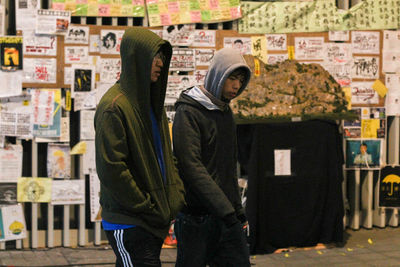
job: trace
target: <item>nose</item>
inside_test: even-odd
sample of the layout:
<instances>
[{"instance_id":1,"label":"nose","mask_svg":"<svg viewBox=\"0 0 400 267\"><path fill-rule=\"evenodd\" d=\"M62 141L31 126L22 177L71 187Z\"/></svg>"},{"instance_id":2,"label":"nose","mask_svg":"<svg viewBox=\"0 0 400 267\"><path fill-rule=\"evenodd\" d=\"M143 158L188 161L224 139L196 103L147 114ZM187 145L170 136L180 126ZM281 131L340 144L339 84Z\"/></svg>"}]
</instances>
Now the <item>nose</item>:
<instances>
[{"instance_id":1,"label":"nose","mask_svg":"<svg viewBox=\"0 0 400 267\"><path fill-rule=\"evenodd\" d=\"M159 67L163 67L163 63L162 59L158 58L156 61L156 65Z\"/></svg>"},{"instance_id":2,"label":"nose","mask_svg":"<svg viewBox=\"0 0 400 267\"><path fill-rule=\"evenodd\" d=\"M239 90L241 86L241 82L238 80L234 80L233 85L233 89L238 90Z\"/></svg>"}]
</instances>

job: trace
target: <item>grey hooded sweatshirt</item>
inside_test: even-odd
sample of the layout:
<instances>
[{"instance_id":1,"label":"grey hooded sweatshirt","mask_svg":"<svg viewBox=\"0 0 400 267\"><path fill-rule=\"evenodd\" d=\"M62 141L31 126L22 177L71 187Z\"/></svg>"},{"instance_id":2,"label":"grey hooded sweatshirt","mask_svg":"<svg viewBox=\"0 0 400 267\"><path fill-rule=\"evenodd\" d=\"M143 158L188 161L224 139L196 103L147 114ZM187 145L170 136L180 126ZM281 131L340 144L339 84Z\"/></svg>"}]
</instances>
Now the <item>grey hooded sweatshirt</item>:
<instances>
[{"instance_id":1,"label":"grey hooded sweatshirt","mask_svg":"<svg viewBox=\"0 0 400 267\"><path fill-rule=\"evenodd\" d=\"M240 198L237 177L237 152L236 127L231 110L228 103L221 100L222 90L226 80L232 72L239 68L244 68L246 75L245 81L239 90L238 95L244 90L249 81L251 73L243 58L236 50L225 48L218 51L215 55L205 79L204 89L200 87L193 87L183 92L175 105L176 111L173 127L173 142L174 152L178 160L178 168L180 176L184 183L186 191L186 199L187 205L183 212L195 215L209 214L222 219L228 224L233 223L244 214Z\"/></svg>"}]
</instances>

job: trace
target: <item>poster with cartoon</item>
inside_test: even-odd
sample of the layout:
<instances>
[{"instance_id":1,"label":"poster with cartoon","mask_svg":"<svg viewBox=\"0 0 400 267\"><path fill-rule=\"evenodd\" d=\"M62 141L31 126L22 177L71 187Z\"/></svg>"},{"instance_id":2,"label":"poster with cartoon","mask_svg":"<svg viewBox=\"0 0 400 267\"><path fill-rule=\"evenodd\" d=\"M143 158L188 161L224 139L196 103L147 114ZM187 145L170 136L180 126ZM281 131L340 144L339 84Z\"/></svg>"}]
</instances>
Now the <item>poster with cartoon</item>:
<instances>
[{"instance_id":1,"label":"poster with cartoon","mask_svg":"<svg viewBox=\"0 0 400 267\"><path fill-rule=\"evenodd\" d=\"M2 221L2 225L4 232L4 240L15 240L22 239L26 238L27 234L26 224L22 206L20 203L16 205L10 205L1 207Z\"/></svg>"},{"instance_id":2,"label":"poster with cartoon","mask_svg":"<svg viewBox=\"0 0 400 267\"><path fill-rule=\"evenodd\" d=\"M165 26L163 28L163 39L167 40L168 41L174 46L191 46L193 43L195 36L195 24L181 24L177 25L173 25Z\"/></svg>"},{"instance_id":3,"label":"poster with cartoon","mask_svg":"<svg viewBox=\"0 0 400 267\"><path fill-rule=\"evenodd\" d=\"M353 52L353 53L360 54L379 54L380 50L380 32L378 31L374 32L370 31L351 31L351 41Z\"/></svg>"},{"instance_id":4,"label":"poster with cartoon","mask_svg":"<svg viewBox=\"0 0 400 267\"><path fill-rule=\"evenodd\" d=\"M252 42L251 38L245 37L224 37L223 42L223 47L228 47L236 49L240 51L242 55L251 55L252 53Z\"/></svg>"},{"instance_id":5,"label":"poster with cartoon","mask_svg":"<svg viewBox=\"0 0 400 267\"><path fill-rule=\"evenodd\" d=\"M64 43L67 44L88 44L89 42L89 28L88 26L84 26L70 25L66 34L64 37Z\"/></svg>"},{"instance_id":6,"label":"poster with cartoon","mask_svg":"<svg viewBox=\"0 0 400 267\"><path fill-rule=\"evenodd\" d=\"M49 143L47 151L47 177L56 178L71 178L71 171L70 164L71 166L70 153L69 155L70 148L68 144Z\"/></svg>"},{"instance_id":7,"label":"poster with cartoon","mask_svg":"<svg viewBox=\"0 0 400 267\"><path fill-rule=\"evenodd\" d=\"M95 82L95 66L83 65L77 65L72 67L72 76L73 78L71 92L71 97L75 97L75 93L88 92L94 90Z\"/></svg>"},{"instance_id":8,"label":"poster with cartoon","mask_svg":"<svg viewBox=\"0 0 400 267\"><path fill-rule=\"evenodd\" d=\"M379 57L377 56L364 56L366 57L358 56L354 56L353 58L352 71L352 78L369 79L378 79L379 77Z\"/></svg>"},{"instance_id":9,"label":"poster with cartoon","mask_svg":"<svg viewBox=\"0 0 400 267\"><path fill-rule=\"evenodd\" d=\"M48 178L30 177L18 177L17 188L17 202L37 202L48 203L51 201L51 197L52 179Z\"/></svg>"},{"instance_id":10,"label":"poster with cartoon","mask_svg":"<svg viewBox=\"0 0 400 267\"><path fill-rule=\"evenodd\" d=\"M124 34L124 30L114 30L102 29L100 32L100 42L101 44L100 49L100 53L103 54L112 54L119 55L120 53L120 47L123 34Z\"/></svg>"},{"instance_id":11,"label":"poster with cartoon","mask_svg":"<svg viewBox=\"0 0 400 267\"><path fill-rule=\"evenodd\" d=\"M346 168L352 169L357 168L368 169L372 168L379 169L381 162L382 144L381 139L366 139L358 140L346 139Z\"/></svg>"},{"instance_id":12,"label":"poster with cartoon","mask_svg":"<svg viewBox=\"0 0 400 267\"><path fill-rule=\"evenodd\" d=\"M66 205L85 204L85 179L74 179L72 180L53 180L52 185L52 194L51 205Z\"/></svg>"},{"instance_id":13,"label":"poster with cartoon","mask_svg":"<svg viewBox=\"0 0 400 267\"><path fill-rule=\"evenodd\" d=\"M17 184L16 182L14 183L0 183L0 205L8 205L17 204Z\"/></svg>"},{"instance_id":14,"label":"poster with cartoon","mask_svg":"<svg viewBox=\"0 0 400 267\"><path fill-rule=\"evenodd\" d=\"M22 36L4 36L0 38L0 44L1 66L1 70L6 71L14 71L23 69L23 40Z\"/></svg>"}]
</instances>

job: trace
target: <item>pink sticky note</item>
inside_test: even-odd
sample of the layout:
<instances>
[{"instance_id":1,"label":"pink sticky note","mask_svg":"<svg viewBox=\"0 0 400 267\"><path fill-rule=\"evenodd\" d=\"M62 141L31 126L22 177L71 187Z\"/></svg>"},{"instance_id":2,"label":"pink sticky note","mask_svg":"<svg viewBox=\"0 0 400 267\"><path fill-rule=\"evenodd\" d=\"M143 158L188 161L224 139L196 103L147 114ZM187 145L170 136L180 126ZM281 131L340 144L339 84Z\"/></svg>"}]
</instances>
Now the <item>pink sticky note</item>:
<instances>
[{"instance_id":1,"label":"pink sticky note","mask_svg":"<svg viewBox=\"0 0 400 267\"><path fill-rule=\"evenodd\" d=\"M168 2L168 11L172 13L178 13L179 11L179 6L177 2Z\"/></svg>"},{"instance_id":2,"label":"pink sticky note","mask_svg":"<svg viewBox=\"0 0 400 267\"><path fill-rule=\"evenodd\" d=\"M231 13L232 20L233 19L242 17L241 16L241 12L240 7L234 7L230 9Z\"/></svg>"},{"instance_id":3,"label":"pink sticky note","mask_svg":"<svg viewBox=\"0 0 400 267\"><path fill-rule=\"evenodd\" d=\"M190 13L191 17L191 21L194 22L201 22L201 12L199 11L191 11Z\"/></svg>"},{"instance_id":4,"label":"pink sticky note","mask_svg":"<svg viewBox=\"0 0 400 267\"><path fill-rule=\"evenodd\" d=\"M98 10L99 16L110 16L110 6L108 5L99 4L98 6Z\"/></svg>"},{"instance_id":5,"label":"pink sticky note","mask_svg":"<svg viewBox=\"0 0 400 267\"><path fill-rule=\"evenodd\" d=\"M161 24L164 25L171 25L172 23L171 24L171 19L169 14L161 14L160 16L161 20Z\"/></svg>"}]
</instances>

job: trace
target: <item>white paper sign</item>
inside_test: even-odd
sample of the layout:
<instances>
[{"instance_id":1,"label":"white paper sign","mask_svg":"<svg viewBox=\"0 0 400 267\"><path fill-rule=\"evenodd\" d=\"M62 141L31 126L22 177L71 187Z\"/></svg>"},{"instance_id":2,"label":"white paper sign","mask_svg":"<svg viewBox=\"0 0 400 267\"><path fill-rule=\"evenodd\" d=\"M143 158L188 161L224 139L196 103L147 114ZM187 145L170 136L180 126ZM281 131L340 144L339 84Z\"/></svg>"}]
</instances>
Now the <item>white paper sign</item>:
<instances>
[{"instance_id":1,"label":"white paper sign","mask_svg":"<svg viewBox=\"0 0 400 267\"><path fill-rule=\"evenodd\" d=\"M353 104L378 104L379 102L379 96L376 91L372 88L373 82L353 82L351 85L351 95L352 93L351 102Z\"/></svg>"},{"instance_id":2,"label":"white paper sign","mask_svg":"<svg viewBox=\"0 0 400 267\"><path fill-rule=\"evenodd\" d=\"M23 51L24 55L42 55L55 56L57 52L57 35L36 35L34 30L23 30Z\"/></svg>"},{"instance_id":3,"label":"white paper sign","mask_svg":"<svg viewBox=\"0 0 400 267\"><path fill-rule=\"evenodd\" d=\"M88 44L89 42L89 27L87 26L81 26L71 25L68 29L67 33L64 38L64 42L67 44Z\"/></svg>"},{"instance_id":4,"label":"white paper sign","mask_svg":"<svg viewBox=\"0 0 400 267\"><path fill-rule=\"evenodd\" d=\"M201 47L215 47L216 39L216 31L214 30L195 30L194 40L192 46Z\"/></svg>"},{"instance_id":5,"label":"white paper sign","mask_svg":"<svg viewBox=\"0 0 400 267\"><path fill-rule=\"evenodd\" d=\"M21 203L16 205L10 205L1 207L2 226L4 228L2 229L4 240L13 240L22 239L26 238L26 223Z\"/></svg>"},{"instance_id":6,"label":"white paper sign","mask_svg":"<svg viewBox=\"0 0 400 267\"><path fill-rule=\"evenodd\" d=\"M91 221L93 222L97 221L101 221L101 216L100 195L100 182L97 173L93 169L90 173L89 177L90 181L90 205Z\"/></svg>"},{"instance_id":7,"label":"white paper sign","mask_svg":"<svg viewBox=\"0 0 400 267\"><path fill-rule=\"evenodd\" d=\"M100 36L101 44L100 53L103 54L120 54L120 48L122 37L125 31L121 30L109 30L103 29L105 30L101 30Z\"/></svg>"},{"instance_id":8,"label":"white paper sign","mask_svg":"<svg viewBox=\"0 0 400 267\"><path fill-rule=\"evenodd\" d=\"M65 64L75 64L79 63L80 64L84 63L88 63L89 61L88 47L86 46L66 46L64 48Z\"/></svg>"},{"instance_id":9,"label":"white paper sign","mask_svg":"<svg viewBox=\"0 0 400 267\"><path fill-rule=\"evenodd\" d=\"M284 149L280 150L276 149L274 151L274 175L277 176L287 175L291 175L291 150L289 149Z\"/></svg>"},{"instance_id":10,"label":"white paper sign","mask_svg":"<svg viewBox=\"0 0 400 267\"><path fill-rule=\"evenodd\" d=\"M276 50L280 51L287 50L287 35L285 34L266 34L267 44L267 49L268 51L273 50L273 51Z\"/></svg>"},{"instance_id":11,"label":"white paper sign","mask_svg":"<svg viewBox=\"0 0 400 267\"><path fill-rule=\"evenodd\" d=\"M0 182L17 182L18 177L22 177L22 162L23 150L22 145L9 145L5 148L0 148Z\"/></svg>"},{"instance_id":12,"label":"white paper sign","mask_svg":"<svg viewBox=\"0 0 400 267\"><path fill-rule=\"evenodd\" d=\"M81 110L80 113L80 140L94 140L95 135L94 124L94 120L95 110Z\"/></svg>"},{"instance_id":13,"label":"white paper sign","mask_svg":"<svg viewBox=\"0 0 400 267\"><path fill-rule=\"evenodd\" d=\"M71 12L69 11L54 10L44 9L38 9L36 16L36 34L66 34L68 28L70 24L71 16Z\"/></svg>"},{"instance_id":14,"label":"white paper sign","mask_svg":"<svg viewBox=\"0 0 400 267\"><path fill-rule=\"evenodd\" d=\"M41 58L28 58L24 57L23 62L24 66L23 75L23 82L28 83L56 83L56 77L57 65L56 58L43 59Z\"/></svg>"},{"instance_id":15,"label":"white paper sign","mask_svg":"<svg viewBox=\"0 0 400 267\"><path fill-rule=\"evenodd\" d=\"M351 33L352 39L352 43L353 53L366 54L379 54L380 48L380 32L357 31L352 31Z\"/></svg>"},{"instance_id":16,"label":"white paper sign","mask_svg":"<svg viewBox=\"0 0 400 267\"><path fill-rule=\"evenodd\" d=\"M227 47L236 49L241 52L242 55L249 54L247 55L251 55L251 49L252 45L251 38L245 37L224 37L223 44L224 47Z\"/></svg>"},{"instance_id":17,"label":"white paper sign","mask_svg":"<svg viewBox=\"0 0 400 267\"><path fill-rule=\"evenodd\" d=\"M322 37L295 37L295 59L298 60L311 60L324 59L324 38Z\"/></svg>"},{"instance_id":18,"label":"white paper sign","mask_svg":"<svg viewBox=\"0 0 400 267\"><path fill-rule=\"evenodd\" d=\"M55 95L53 90L43 90L37 89L35 90L31 90L32 99L33 117L33 124L52 125L53 123L53 119L54 103Z\"/></svg>"}]
</instances>

